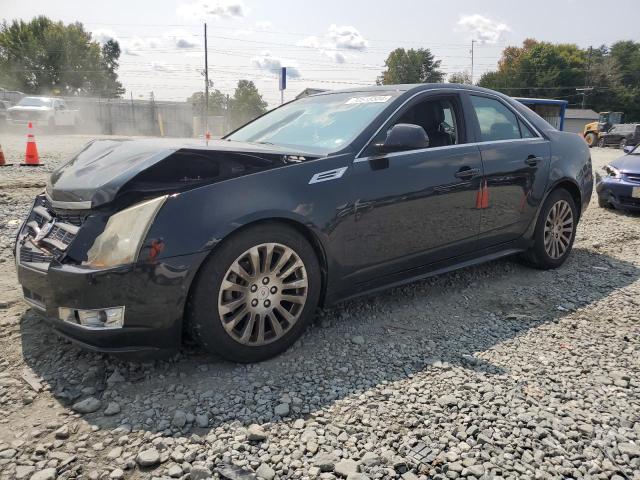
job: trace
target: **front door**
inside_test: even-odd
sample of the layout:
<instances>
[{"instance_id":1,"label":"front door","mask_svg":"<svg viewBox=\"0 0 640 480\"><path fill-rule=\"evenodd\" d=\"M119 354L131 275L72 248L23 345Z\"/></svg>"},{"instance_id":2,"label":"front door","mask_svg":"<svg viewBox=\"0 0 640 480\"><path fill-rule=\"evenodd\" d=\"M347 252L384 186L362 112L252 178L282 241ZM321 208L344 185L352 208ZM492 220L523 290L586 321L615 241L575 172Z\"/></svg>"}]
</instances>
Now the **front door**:
<instances>
[{"instance_id":1,"label":"front door","mask_svg":"<svg viewBox=\"0 0 640 480\"><path fill-rule=\"evenodd\" d=\"M355 221L358 243L349 254L357 281L363 281L416 268L436 261L470 252L475 249L480 221L480 211L475 206L482 173L481 157L477 146L466 144L465 124L458 95L425 95L409 104L390 119L354 164L351 179L354 185L355 205ZM411 123L423 127L430 139L429 148L380 155L374 145L383 141L387 132L396 123Z\"/></svg>"}]
</instances>

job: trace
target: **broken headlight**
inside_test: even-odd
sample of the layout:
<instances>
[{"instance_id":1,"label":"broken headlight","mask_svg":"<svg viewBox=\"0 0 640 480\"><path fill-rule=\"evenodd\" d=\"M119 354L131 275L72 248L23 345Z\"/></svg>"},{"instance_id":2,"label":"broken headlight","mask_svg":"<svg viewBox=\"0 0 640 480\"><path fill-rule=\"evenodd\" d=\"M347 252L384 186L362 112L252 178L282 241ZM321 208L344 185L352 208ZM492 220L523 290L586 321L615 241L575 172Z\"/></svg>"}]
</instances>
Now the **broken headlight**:
<instances>
[{"instance_id":1,"label":"broken headlight","mask_svg":"<svg viewBox=\"0 0 640 480\"><path fill-rule=\"evenodd\" d=\"M621 175L620 171L616 168L610 165L608 165L604 167L603 168L609 177L614 178L619 178L622 176Z\"/></svg>"},{"instance_id":2,"label":"broken headlight","mask_svg":"<svg viewBox=\"0 0 640 480\"><path fill-rule=\"evenodd\" d=\"M83 265L99 268L112 267L135 262L144 239L159 210L166 200L167 195L139 203L115 214L110 217L103 232L97 237L87 254L87 261L83 262Z\"/></svg>"}]
</instances>

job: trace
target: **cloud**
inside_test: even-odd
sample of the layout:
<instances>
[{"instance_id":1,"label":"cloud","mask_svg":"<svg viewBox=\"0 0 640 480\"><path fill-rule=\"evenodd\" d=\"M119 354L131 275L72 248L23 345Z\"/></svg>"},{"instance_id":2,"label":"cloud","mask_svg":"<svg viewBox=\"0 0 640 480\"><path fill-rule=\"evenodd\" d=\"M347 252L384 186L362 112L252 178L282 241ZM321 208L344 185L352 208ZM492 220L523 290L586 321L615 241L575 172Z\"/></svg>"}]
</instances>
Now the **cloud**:
<instances>
[{"instance_id":1,"label":"cloud","mask_svg":"<svg viewBox=\"0 0 640 480\"><path fill-rule=\"evenodd\" d=\"M314 48L320 48L320 40L315 36L309 36L298 42L297 45L300 46Z\"/></svg>"},{"instance_id":2,"label":"cloud","mask_svg":"<svg viewBox=\"0 0 640 480\"><path fill-rule=\"evenodd\" d=\"M279 74L283 66L287 66L287 77L292 78L296 78L300 77L300 72L297 67L285 59L274 56L269 51L265 51L259 56L253 57L251 60L252 65L261 70L274 74Z\"/></svg>"},{"instance_id":3,"label":"cloud","mask_svg":"<svg viewBox=\"0 0 640 480\"><path fill-rule=\"evenodd\" d=\"M199 0L192 3L184 4L180 4L177 9L177 13L184 17L194 19L203 19L207 17L230 18L238 18L245 17L248 12L243 0Z\"/></svg>"},{"instance_id":4,"label":"cloud","mask_svg":"<svg viewBox=\"0 0 640 480\"><path fill-rule=\"evenodd\" d=\"M368 43L356 28L352 26L339 26L332 24L330 26L328 35L332 40L336 47L340 48L358 50L363 50L368 47Z\"/></svg>"},{"instance_id":5,"label":"cloud","mask_svg":"<svg viewBox=\"0 0 640 480\"><path fill-rule=\"evenodd\" d=\"M161 40L157 38L153 37L144 38L138 37L133 37L132 39L122 42L123 52L128 55L134 56L138 56L146 51L151 50L158 49L161 45Z\"/></svg>"},{"instance_id":6,"label":"cloud","mask_svg":"<svg viewBox=\"0 0 640 480\"><path fill-rule=\"evenodd\" d=\"M345 63L347 59L345 55L339 51L335 50L321 50L322 54L336 63L341 64Z\"/></svg>"},{"instance_id":7,"label":"cloud","mask_svg":"<svg viewBox=\"0 0 640 480\"><path fill-rule=\"evenodd\" d=\"M272 22L267 20L263 21L256 21L255 25L255 29L258 31L269 31L273 30L274 27Z\"/></svg>"},{"instance_id":8,"label":"cloud","mask_svg":"<svg viewBox=\"0 0 640 480\"><path fill-rule=\"evenodd\" d=\"M200 45L199 35L189 34L188 32L181 30L175 30L165 35L166 38L173 42L174 46L179 49L190 49Z\"/></svg>"},{"instance_id":9,"label":"cloud","mask_svg":"<svg viewBox=\"0 0 640 480\"><path fill-rule=\"evenodd\" d=\"M324 56L339 64L345 63L348 57L343 51L363 51L368 47L368 43L356 28L352 26L339 26L332 24L328 29L327 33L322 39L315 36L310 36L305 38L297 43L298 46L306 47L316 49Z\"/></svg>"},{"instance_id":10,"label":"cloud","mask_svg":"<svg viewBox=\"0 0 640 480\"><path fill-rule=\"evenodd\" d=\"M173 68L165 63L161 62L153 61L150 64L152 70L159 72L173 72L174 70Z\"/></svg>"},{"instance_id":11,"label":"cloud","mask_svg":"<svg viewBox=\"0 0 640 480\"><path fill-rule=\"evenodd\" d=\"M116 34L112 30L106 29L94 29L91 33L93 39L101 44L103 44L110 40L117 40Z\"/></svg>"},{"instance_id":12,"label":"cloud","mask_svg":"<svg viewBox=\"0 0 640 480\"><path fill-rule=\"evenodd\" d=\"M458 22L458 26L471 33L472 38L482 44L494 44L502 40L505 34L506 33L511 31L510 27L506 24L489 18L479 14L474 14L472 15L465 15L461 16Z\"/></svg>"}]
</instances>

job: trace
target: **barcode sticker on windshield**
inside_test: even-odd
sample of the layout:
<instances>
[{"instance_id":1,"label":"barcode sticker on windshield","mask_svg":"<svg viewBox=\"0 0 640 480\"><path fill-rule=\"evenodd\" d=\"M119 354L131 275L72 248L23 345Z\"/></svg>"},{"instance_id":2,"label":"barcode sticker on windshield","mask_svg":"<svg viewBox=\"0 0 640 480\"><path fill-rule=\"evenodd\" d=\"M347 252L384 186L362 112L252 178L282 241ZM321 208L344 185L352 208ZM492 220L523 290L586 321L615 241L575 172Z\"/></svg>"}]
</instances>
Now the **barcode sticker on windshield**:
<instances>
[{"instance_id":1,"label":"barcode sticker on windshield","mask_svg":"<svg viewBox=\"0 0 640 480\"><path fill-rule=\"evenodd\" d=\"M353 97L346 101L346 104L354 104L375 103L384 103L388 101L392 96L368 96L366 97Z\"/></svg>"}]
</instances>

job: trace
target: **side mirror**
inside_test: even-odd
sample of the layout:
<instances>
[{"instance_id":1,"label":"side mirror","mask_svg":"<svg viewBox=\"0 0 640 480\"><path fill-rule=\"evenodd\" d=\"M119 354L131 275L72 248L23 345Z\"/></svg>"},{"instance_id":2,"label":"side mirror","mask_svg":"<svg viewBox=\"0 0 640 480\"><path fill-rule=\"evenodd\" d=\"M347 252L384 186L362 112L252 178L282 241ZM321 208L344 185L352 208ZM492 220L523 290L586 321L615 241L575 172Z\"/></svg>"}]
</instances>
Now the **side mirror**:
<instances>
[{"instance_id":1,"label":"side mirror","mask_svg":"<svg viewBox=\"0 0 640 480\"><path fill-rule=\"evenodd\" d=\"M400 123L393 126L387 133L387 137L383 143L375 145L376 149L382 153L388 153L411 150L421 149L429 147L429 138L425 131L421 126L410 124L404 124Z\"/></svg>"},{"instance_id":2,"label":"side mirror","mask_svg":"<svg viewBox=\"0 0 640 480\"><path fill-rule=\"evenodd\" d=\"M629 154L634 150L635 146L625 146L623 149L623 151L627 154Z\"/></svg>"}]
</instances>

